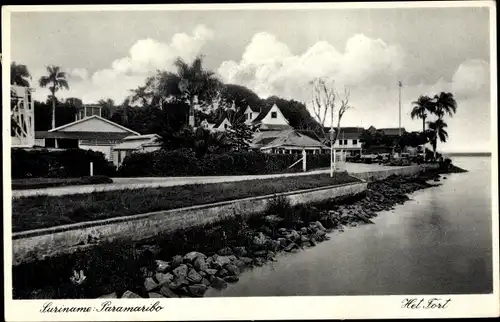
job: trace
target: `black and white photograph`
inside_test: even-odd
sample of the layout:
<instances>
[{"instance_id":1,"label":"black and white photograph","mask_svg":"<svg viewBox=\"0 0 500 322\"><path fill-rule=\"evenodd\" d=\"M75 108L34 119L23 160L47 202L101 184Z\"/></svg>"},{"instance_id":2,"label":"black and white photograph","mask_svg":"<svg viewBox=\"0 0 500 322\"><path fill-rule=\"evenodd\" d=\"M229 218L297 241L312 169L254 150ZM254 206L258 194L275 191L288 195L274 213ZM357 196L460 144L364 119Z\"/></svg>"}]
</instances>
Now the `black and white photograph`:
<instances>
[{"instance_id":1,"label":"black and white photograph","mask_svg":"<svg viewBox=\"0 0 500 322\"><path fill-rule=\"evenodd\" d=\"M5 300L7 321L161 320L436 317L482 317L499 315L496 24L494 1L337 3L56 6L2 6L3 167Z\"/></svg>"}]
</instances>

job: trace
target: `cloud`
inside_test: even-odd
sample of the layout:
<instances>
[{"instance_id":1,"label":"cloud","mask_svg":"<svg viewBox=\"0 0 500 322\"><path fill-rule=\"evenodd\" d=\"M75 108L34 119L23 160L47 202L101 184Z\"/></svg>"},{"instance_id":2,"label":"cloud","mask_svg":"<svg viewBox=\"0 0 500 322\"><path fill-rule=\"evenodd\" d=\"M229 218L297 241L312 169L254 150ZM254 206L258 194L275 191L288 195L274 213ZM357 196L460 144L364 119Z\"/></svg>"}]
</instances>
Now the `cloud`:
<instances>
[{"instance_id":1,"label":"cloud","mask_svg":"<svg viewBox=\"0 0 500 322\"><path fill-rule=\"evenodd\" d=\"M175 61L179 56L186 61L192 61L201 51L206 42L213 38L213 31L202 25L197 25L190 34L184 33L174 34L168 44L151 38L141 39L131 46L127 56L114 60L108 68L98 70L91 74L84 68L75 68L66 70L70 78L69 82L70 90L66 91L61 91L58 95L63 98L72 97L80 97L84 103L94 103L101 99L112 98L119 104L130 94L129 90L135 88L144 83L146 77L159 69L173 71ZM40 100L45 100L48 94L48 90L40 89L35 97ZM40 71L41 75L46 72Z\"/></svg>"},{"instance_id":2,"label":"cloud","mask_svg":"<svg viewBox=\"0 0 500 322\"><path fill-rule=\"evenodd\" d=\"M452 78L452 91L459 97L468 97L477 95L482 92L489 89L489 66L485 61L479 60L468 60L459 65Z\"/></svg>"},{"instance_id":3,"label":"cloud","mask_svg":"<svg viewBox=\"0 0 500 322\"><path fill-rule=\"evenodd\" d=\"M325 41L320 41L311 46L302 54L292 54L288 46L269 33L259 33L254 35L244 52L240 61L225 61L219 67L218 72L222 79L227 82L247 86L257 92L261 96L278 95L302 100L308 93L307 84L316 77L326 77L335 79L336 83L344 85L355 85L366 84L375 82L386 83L390 80L395 79L395 75L402 69L404 58L404 51L397 45L389 45L379 39L371 39L362 34L357 34L348 39L343 52L338 51L334 46Z\"/></svg>"}]
</instances>

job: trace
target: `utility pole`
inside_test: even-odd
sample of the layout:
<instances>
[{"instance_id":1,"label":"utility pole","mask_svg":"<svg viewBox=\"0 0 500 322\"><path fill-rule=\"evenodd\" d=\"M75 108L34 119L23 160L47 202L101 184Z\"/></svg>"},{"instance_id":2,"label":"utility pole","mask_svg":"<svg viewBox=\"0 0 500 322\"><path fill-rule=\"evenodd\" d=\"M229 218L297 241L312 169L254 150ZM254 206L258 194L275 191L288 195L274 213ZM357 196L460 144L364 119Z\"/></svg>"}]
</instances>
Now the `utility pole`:
<instances>
[{"instance_id":1,"label":"utility pole","mask_svg":"<svg viewBox=\"0 0 500 322\"><path fill-rule=\"evenodd\" d=\"M399 136L401 136L402 135L401 130L401 93L402 83L403 82L399 81L399 112Z\"/></svg>"},{"instance_id":2,"label":"utility pole","mask_svg":"<svg viewBox=\"0 0 500 322\"><path fill-rule=\"evenodd\" d=\"M331 111L331 118L330 137L330 147L331 159L330 172L330 176L333 177L334 168L335 160L335 152L333 148L333 140L334 130L333 117L334 113L333 110L333 106L330 107Z\"/></svg>"}]
</instances>

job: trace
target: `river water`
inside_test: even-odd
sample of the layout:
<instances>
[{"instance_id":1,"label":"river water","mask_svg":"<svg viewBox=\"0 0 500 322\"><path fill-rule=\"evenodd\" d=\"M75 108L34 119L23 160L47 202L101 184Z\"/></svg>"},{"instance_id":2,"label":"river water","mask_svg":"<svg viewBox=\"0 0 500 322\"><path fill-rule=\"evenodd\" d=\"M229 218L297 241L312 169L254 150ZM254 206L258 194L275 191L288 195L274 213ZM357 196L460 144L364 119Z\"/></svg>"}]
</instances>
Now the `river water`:
<instances>
[{"instance_id":1,"label":"river water","mask_svg":"<svg viewBox=\"0 0 500 322\"><path fill-rule=\"evenodd\" d=\"M447 175L441 186L421 190L410 195L411 200L391 211L382 212L373 220L375 224L348 228L343 232L333 232L329 241L325 241L312 248L293 254L279 254L276 262L241 273L239 282L221 291L210 288L204 296L212 297L322 295L384 295L415 294L471 294L492 292L492 258L491 157L454 157L452 162L470 172Z\"/></svg>"}]
</instances>

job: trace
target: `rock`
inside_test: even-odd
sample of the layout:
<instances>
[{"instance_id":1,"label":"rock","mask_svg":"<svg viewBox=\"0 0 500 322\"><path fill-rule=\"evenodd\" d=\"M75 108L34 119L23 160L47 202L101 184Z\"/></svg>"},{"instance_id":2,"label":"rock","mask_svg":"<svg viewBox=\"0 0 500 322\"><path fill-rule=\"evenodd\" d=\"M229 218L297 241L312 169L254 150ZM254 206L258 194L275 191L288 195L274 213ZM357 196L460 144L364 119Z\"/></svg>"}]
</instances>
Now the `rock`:
<instances>
[{"instance_id":1,"label":"rock","mask_svg":"<svg viewBox=\"0 0 500 322\"><path fill-rule=\"evenodd\" d=\"M188 293L193 296L196 297L203 297L204 293L206 292L207 286L203 284L195 284L187 287Z\"/></svg>"},{"instance_id":2,"label":"rock","mask_svg":"<svg viewBox=\"0 0 500 322\"><path fill-rule=\"evenodd\" d=\"M156 264L157 266L156 271L162 273L163 273L169 269L170 267L169 263L165 261L160 260L156 260Z\"/></svg>"},{"instance_id":3,"label":"rock","mask_svg":"<svg viewBox=\"0 0 500 322\"><path fill-rule=\"evenodd\" d=\"M265 225L264 225L259 228L259 229L264 235L268 235L268 236L272 235L273 232L272 229Z\"/></svg>"},{"instance_id":4,"label":"rock","mask_svg":"<svg viewBox=\"0 0 500 322\"><path fill-rule=\"evenodd\" d=\"M170 265L172 269L177 267L181 265L183 260L183 258L179 255L177 255L172 258L171 265Z\"/></svg>"},{"instance_id":5,"label":"rock","mask_svg":"<svg viewBox=\"0 0 500 322\"><path fill-rule=\"evenodd\" d=\"M298 231L292 230L290 231L289 232L287 236L286 234L286 238L292 240L297 240L301 237L300 236L297 232Z\"/></svg>"},{"instance_id":6,"label":"rock","mask_svg":"<svg viewBox=\"0 0 500 322\"><path fill-rule=\"evenodd\" d=\"M158 287L159 285L150 277L149 277L145 279L144 283L144 287L145 287L147 291L150 291Z\"/></svg>"},{"instance_id":7,"label":"rock","mask_svg":"<svg viewBox=\"0 0 500 322\"><path fill-rule=\"evenodd\" d=\"M206 269L205 271L209 276L216 275L216 273L219 271L216 269Z\"/></svg>"},{"instance_id":8,"label":"rock","mask_svg":"<svg viewBox=\"0 0 500 322\"><path fill-rule=\"evenodd\" d=\"M116 292L114 292L112 293L103 295L98 298L115 298L116 300L117 296Z\"/></svg>"},{"instance_id":9,"label":"rock","mask_svg":"<svg viewBox=\"0 0 500 322\"><path fill-rule=\"evenodd\" d=\"M240 271L244 269L246 265L242 260L238 259L235 261L231 263L240 269Z\"/></svg>"},{"instance_id":10,"label":"rock","mask_svg":"<svg viewBox=\"0 0 500 322\"><path fill-rule=\"evenodd\" d=\"M230 247L225 247L221 249L216 253L222 256L226 256L233 255L233 252Z\"/></svg>"},{"instance_id":11,"label":"rock","mask_svg":"<svg viewBox=\"0 0 500 322\"><path fill-rule=\"evenodd\" d=\"M310 242L311 246L316 246L317 244L316 239L315 238L311 238L309 242Z\"/></svg>"},{"instance_id":12,"label":"rock","mask_svg":"<svg viewBox=\"0 0 500 322\"><path fill-rule=\"evenodd\" d=\"M164 298L164 296L158 293L154 292L149 292L151 293L148 293L149 298Z\"/></svg>"},{"instance_id":13,"label":"rock","mask_svg":"<svg viewBox=\"0 0 500 322\"><path fill-rule=\"evenodd\" d=\"M260 266L262 266L264 264L265 260L263 258L259 257L256 257L254 261L255 265Z\"/></svg>"},{"instance_id":14,"label":"rock","mask_svg":"<svg viewBox=\"0 0 500 322\"><path fill-rule=\"evenodd\" d=\"M291 243L283 249L285 250L283 251L290 252L294 249L298 248L298 245L294 243Z\"/></svg>"},{"instance_id":15,"label":"rock","mask_svg":"<svg viewBox=\"0 0 500 322\"><path fill-rule=\"evenodd\" d=\"M240 259L245 265L246 266L251 266L253 263L253 259L248 257L240 257Z\"/></svg>"},{"instance_id":16,"label":"rock","mask_svg":"<svg viewBox=\"0 0 500 322\"><path fill-rule=\"evenodd\" d=\"M233 252L236 256L241 257L246 256L248 252L244 246L240 246L238 247L234 247Z\"/></svg>"},{"instance_id":17,"label":"rock","mask_svg":"<svg viewBox=\"0 0 500 322\"><path fill-rule=\"evenodd\" d=\"M216 275L216 276L223 277L228 275L229 273L226 269L222 268L224 269L219 270Z\"/></svg>"},{"instance_id":18,"label":"rock","mask_svg":"<svg viewBox=\"0 0 500 322\"><path fill-rule=\"evenodd\" d=\"M177 278L168 284L168 288L175 290L180 288L183 286L189 285L189 282L184 278ZM165 284L164 287L166 286Z\"/></svg>"},{"instance_id":19,"label":"rock","mask_svg":"<svg viewBox=\"0 0 500 322\"><path fill-rule=\"evenodd\" d=\"M140 269L139 269L142 274L142 275L144 278L151 277L154 275L152 271L151 271L146 267L140 267Z\"/></svg>"},{"instance_id":20,"label":"rock","mask_svg":"<svg viewBox=\"0 0 500 322\"><path fill-rule=\"evenodd\" d=\"M234 255L229 255L228 258L230 261L231 262L233 262L237 260L238 258Z\"/></svg>"},{"instance_id":21,"label":"rock","mask_svg":"<svg viewBox=\"0 0 500 322\"><path fill-rule=\"evenodd\" d=\"M155 277L159 285L166 284L164 283L169 283L174 279L174 275L173 275L169 273L163 274L165 273L157 273L156 272Z\"/></svg>"},{"instance_id":22,"label":"rock","mask_svg":"<svg viewBox=\"0 0 500 322\"><path fill-rule=\"evenodd\" d=\"M303 227L300 229L302 235L303 234L307 234L308 232L307 228L305 227Z\"/></svg>"},{"instance_id":23,"label":"rock","mask_svg":"<svg viewBox=\"0 0 500 322\"><path fill-rule=\"evenodd\" d=\"M239 277L238 276L232 275L233 276L228 276L224 277L224 281L228 282L229 283L234 283L239 281Z\"/></svg>"},{"instance_id":24,"label":"rock","mask_svg":"<svg viewBox=\"0 0 500 322\"><path fill-rule=\"evenodd\" d=\"M140 296L135 293L132 292L128 290L124 292L121 298L141 298Z\"/></svg>"},{"instance_id":25,"label":"rock","mask_svg":"<svg viewBox=\"0 0 500 322\"><path fill-rule=\"evenodd\" d=\"M326 230L325 228L320 221L317 221L314 223L316 227L317 228L321 230Z\"/></svg>"},{"instance_id":26,"label":"rock","mask_svg":"<svg viewBox=\"0 0 500 322\"><path fill-rule=\"evenodd\" d=\"M181 264L181 265L174 269L172 272L175 276L180 278L184 278L187 276L188 270L188 266L184 264Z\"/></svg>"},{"instance_id":27,"label":"rock","mask_svg":"<svg viewBox=\"0 0 500 322\"><path fill-rule=\"evenodd\" d=\"M275 254L274 252L270 251L268 251L266 255L266 259L270 260L274 260Z\"/></svg>"},{"instance_id":28,"label":"rock","mask_svg":"<svg viewBox=\"0 0 500 322\"><path fill-rule=\"evenodd\" d=\"M191 269L188 274L187 276L187 280L192 283L197 284L195 283L200 283L202 279L202 276L193 269Z\"/></svg>"},{"instance_id":29,"label":"rock","mask_svg":"<svg viewBox=\"0 0 500 322\"><path fill-rule=\"evenodd\" d=\"M311 245L310 241L303 241L301 244L302 247L311 247Z\"/></svg>"},{"instance_id":30,"label":"rock","mask_svg":"<svg viewBox=\"0 0 500 322\"><path fill-rule=\"evenodd\" d=\"M199 252L193 251L188 253L184 256L183 261L187 263L192 263L196 258L201 257L206 260L207 256Z\"/></svg>"},{"instance_id":31,"label":"rock","mask_svg":"<svg viewBox=\"0 0 500 322\"><path fill-rule=\"evenodd\" d=\"M228 275L239 275L240 273L240 271L238 267L232 264L229 264L225 266L225 268L228 272Z\"/></svg>"},{"instance_id":32,"label":"rock","mask_svg":"<svg viewBox=\"0 0 500 322\"><path fill-rule=\"evenodd\" d=\"M169 287L165 286L164 286L160 289L160 293L163 297L172 298L178 298L179 296L172 291Z\"/></svg>"},{"instance_id":33,"label":"rock","mask_svg":"<svg viewBox=\"0 0 500 322\"><path fill-rule=\"evenodd\" d=\"M204 258L200 257L199 257L195 259L193 263L193 267L198 271L204 271L209 268Z\"/></svg>"},{"instance_id":34,"label":"rock","mask_svg":"<svg viewBox=\"0 0 500 322\"><path fill-rule=\"evenodd\" d=\"M277 251L279 249L280 245L280 243L276 240L269 240L268 244L267 242L267 246L266 248L272 251Z\"/></svg>"},{"instance_id":35,"label":"rock","mask_svg":"<svg viewBox=\"0 0 500 322\"><path fill-rule=\"evenodd\" d=\"M300 239L301 242L307 242L309 241L309 237L306 236L308 235L302 235Z\"/></svg>"},{"instance_id":36,"label":"rock","mask_svg":"<svg viewBox=\"0 0 500 322\"><path fill-rule=\"evenodd\" d=\"M213 258L212 267L218 269L222 268L223 267L231 262L228 256L222 256L214 255Z\"/></svg>"},{"instance_id":37,"label":"rock","mask_svg":"<svg viewBox=\"0 0 500 322\"><path fill-rule=\"evenodd\" d=\"M279 228L278 231L280 234L283 234L287 232L286 228Z\"/></svg>"},{"instance_id":38,"label":"rock","mask_svg":"<svg viewBox=\"0 0 500 322\"><path fill-rule=\"evenodd\" d=\"M219 277L213 277L211 280L211 286L216 289L220 290L226 288L227 286L227 282L223 279Z\"/></svg>"},{"instance_id":39,"label":"rock","mask_svg":"<svg viewBox=\"0 0 500 322\"><path fill-rule=\"evenodd\" d=\"M199 274L203 277L205 277L209 275L204 271L198 271Z\"/></svg>"},{"instance_id":40,"label":"rock","mask_svg":"<svg viewBox=\"0 0 500 322\"><path fill-rule=\"evenodd\" d=\"M207 278L203 278L201 283L207 286L207 287L211 285L211 283Z\"/></svg>"},{"instance_id":41,"label":"rock","mask_svg":"<svg viewBox=\"0 0 500 322\"><path fill-rule=\"evenodd\" d=\"M253 238L253 245L261 247L265 245L266 241L266 237L265 236L262 232L258 232Z\"/></svg>"},{"instance_id":42,"label":"rock","mask_svg":"<svg viewBox=\"0 0 500 322\"><path fill-rule=\"evenodd\" d=\"M267 255L267 251L265 250L261 250L263 251L257 251L253 253L255 255L253 256L260 257L265 257Z\"/></svg>"},{"instance_id":43,"label":"rock","mask_svg":"<svg viewBox=\"0 0 500 322\"><path fill-rule=\"evenodd\" d=\"M278 241L281 248L283 248L287 246L288 242L289 241L285 238L283 238L281 237L276 240Z\"/></svg>"},{"instance_id":44,"label":"rock","mask_svg":"<svg viewBox=\"0 0 500 322\"><path fill-rule=\"evenodd\" d=\"M324 230L319 230L316 232L316 236L317 235L321 237L325 236L326 235L326 231Z\"/></svg>"}]
</instances>

